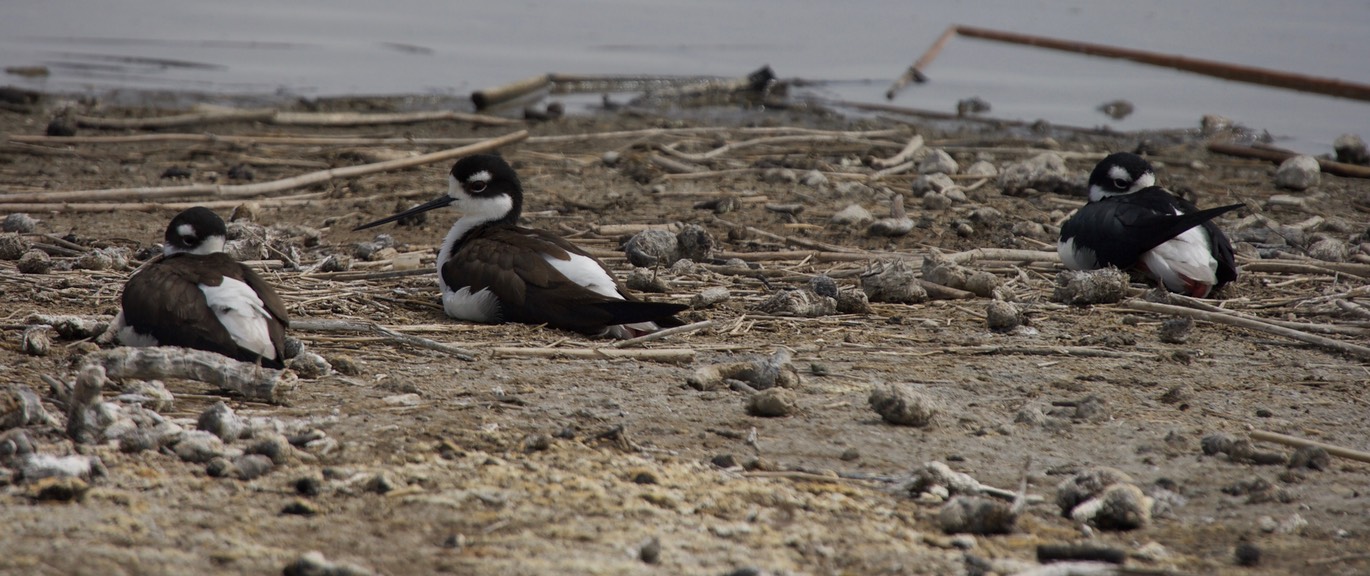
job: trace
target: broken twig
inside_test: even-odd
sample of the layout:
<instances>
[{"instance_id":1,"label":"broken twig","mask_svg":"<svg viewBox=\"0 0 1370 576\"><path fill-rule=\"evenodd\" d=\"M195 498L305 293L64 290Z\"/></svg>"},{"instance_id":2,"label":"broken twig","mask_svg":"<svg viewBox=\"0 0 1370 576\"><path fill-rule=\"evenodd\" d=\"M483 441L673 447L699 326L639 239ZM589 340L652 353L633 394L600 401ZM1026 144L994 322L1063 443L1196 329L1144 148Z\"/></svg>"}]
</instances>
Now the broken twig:
<instances>
[{"instance_id":1,"label":"broken twig","mask_svg":"<svg viewBox=\"0 0 1370 576\"><path fill-rule=\"evenodd\" d=\"M494 356L517 357L552 358L598 359L626 358L667 363L690 363L694 357L694 351L689 349L658 349L640 350L609 348L577 348L540 348L496 347L491 350Z\"/></svg>"},{"instance_id":2,"label":"broken twig","mask_svg":"<svg viewBox=\"0 0 1370 576\"><path fill-rule=\"evenodd\" d=\"M338 331L357 332L367 332L381 335L388 341L401 344L405 344L442 352L460 360L471 362L476 360L474 352L413 335L400 333L375 323L362 321L330 320L308 320L296 319L291 322L291 331L320 332Z\"/></svg>"},{"instance_id":3,"label":"broken twig","mask_svg":"<svg viewBox=\"0 0 1370 576\"><path fill-rule=\"evenodd\" d=\"M1257 319L1226 313L1212 312L1133 299L1120 303L1120 307L1140 311L1184 316L1199 320L1241 327L1282 336L1360 358L1370 360L1370 348L1268 323Z\"/></svg>"}]
</instances>

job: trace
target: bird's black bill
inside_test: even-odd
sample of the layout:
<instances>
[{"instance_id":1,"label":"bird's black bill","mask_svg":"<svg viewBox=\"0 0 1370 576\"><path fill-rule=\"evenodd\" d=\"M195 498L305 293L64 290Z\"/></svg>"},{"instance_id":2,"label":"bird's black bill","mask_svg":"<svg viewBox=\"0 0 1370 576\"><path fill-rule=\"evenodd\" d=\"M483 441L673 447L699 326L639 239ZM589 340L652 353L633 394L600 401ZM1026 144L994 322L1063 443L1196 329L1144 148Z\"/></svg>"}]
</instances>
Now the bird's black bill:
<instances>
[{"instance_id":1,"label":"bird's black bill","mask_svg":"<svg viewBox=\"0 0 1370 576\"><path fill-rule=\"evenodd\" d=\"M392 222L427 211L448 206L454 201L449 195L444 195L433 200L400 213L375 221L355 227L353 231L361 230Z\"/></svg>"}]
</instances>

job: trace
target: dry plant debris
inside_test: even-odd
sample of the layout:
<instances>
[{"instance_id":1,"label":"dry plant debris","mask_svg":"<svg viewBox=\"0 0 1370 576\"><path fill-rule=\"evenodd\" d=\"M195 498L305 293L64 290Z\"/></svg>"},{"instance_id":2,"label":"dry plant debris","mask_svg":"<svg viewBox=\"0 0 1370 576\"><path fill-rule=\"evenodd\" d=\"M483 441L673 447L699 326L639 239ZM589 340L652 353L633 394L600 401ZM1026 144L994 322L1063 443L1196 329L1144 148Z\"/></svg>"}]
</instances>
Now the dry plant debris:
<instances>
[{"instance_id":1,"label":"dry plant debris","mask_svg":"<svg viewBox=\"0 0 1370 576\"><path fill-rule=\"evenodd\" d=\"M906 116L846 121L800 109L764 112L755 126L656 116L640 102L628 113L554 119L528 126L448 114L301 116L292 110L80 112L72 136L42 136L48 118L0 117L8 141L0 151L0 286L8 383L0 391L0 496L17 529L0 547L0 570L31 571L33 558L55 571L147 569L166 572L557 573L875 572L1040 570L1038 545L1072 545L1084 533L1110 553L1072 553L1083 561L1116 558L1157 573L1209 573L1229 567L1236 548L1254 572L1293 573L1323 563L1354 572L1368 560L1325 551L1365 545L1364 504L1337 491L1370 481L1364 466L1369 265L1366 181L1325 173L1303 193L1276 190L1274 165L1217 154L1185 133L1101 134L1086 131L990 132L982 122L952 128ZM447 222L438 216L375 234L349 233L351 226L440 191L447 157L498 147L527 179L526 225L558 231L628 277L635 265L652 298L692 304L684 327L613 344L530 326L461 324L443 317L431 271ZM275 373L162 350L115 349L102 339L127 275L156 250L164 215L196 203L235 213L235 250L275 284L296 319L291 369ZM1054 249L1057 227L1076 206L1083 175L1102 154L1144 144L1177 190L1263 207L1257 217L1220 219L1237 245L1243 277L1212 301L1138 299L1147 287L1116 271L1063 274ZM1250 465L1278 463L1251 442L1303 443L1291 467L1253 477ZM923 468L923 491L891 489L910 464L936 458L957 467ZM156 545L153 526L183 526L188 554ZM1254 535L1269 553L1258 556L1238 544ZM114 518L103 531L84 530L93 517ZM872 212L891 216L871 234ZM300 528L326 519L329 534ZM162 181L172 167L190 175ZM1020 492L988 489L1023 482Z\"/></svg>"}]
</instances>

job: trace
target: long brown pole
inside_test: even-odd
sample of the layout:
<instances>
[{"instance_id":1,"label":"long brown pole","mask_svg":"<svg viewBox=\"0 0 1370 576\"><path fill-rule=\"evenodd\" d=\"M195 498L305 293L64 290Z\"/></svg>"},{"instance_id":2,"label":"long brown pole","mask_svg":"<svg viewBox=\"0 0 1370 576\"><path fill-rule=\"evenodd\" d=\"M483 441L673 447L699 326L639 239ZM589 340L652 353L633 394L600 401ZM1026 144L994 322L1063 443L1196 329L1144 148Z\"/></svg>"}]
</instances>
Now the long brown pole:
<instances>
[{"instance_id":1,"label":"long brown pole","mask_svg":"<svg viewBox=\"0 0 1370 576\"><path fill-rule=\"evenodd\" d=\"M1307 76L1254 67L1111 46L1071 41L964 26L957 26L958 34L962 36L1040 47L1077 53L1123 59L1148 64L1167 67L1233 80L1292 89L1366 101L1370 101L1370 85L1354 83L1341 80Z\"/></svg>"},{"instance_id":2,"label":"long brown pole","mask_svg":"<svg viewBox=\"0 0 1370 576\"><path fill-rule=\"evenodd\" d=\"M1247 146L1225 142L1212 142L1207 145L1209 151L1238 157L1260 159L1278 163L1299 154L1295 152ZM1337 162L1330 160L1318 159L1321 171L1344 177L1370 178L1370 166L1364 166Z\"/></svg>"},{"instance_id":3,"label":"long brown pole","mask_svg":"<svg viewBox=\"0 0 1370 576\"><path fill-rule=\"evenodd\" d=\"M947 30L961 36L1051 49L1075 53L1129 60L1141 63L1172 68L1236 81L1291 89L1370 102L1370 85L1342 80L1310 76L1169 54L1165 54L1098 44L1063 40L1039 36L957 25ZM914 66L921 78L922 70L941 49L948 33L944 33ZM886 95L891 97L897 86Z\"/></svg>"}]
</instances>

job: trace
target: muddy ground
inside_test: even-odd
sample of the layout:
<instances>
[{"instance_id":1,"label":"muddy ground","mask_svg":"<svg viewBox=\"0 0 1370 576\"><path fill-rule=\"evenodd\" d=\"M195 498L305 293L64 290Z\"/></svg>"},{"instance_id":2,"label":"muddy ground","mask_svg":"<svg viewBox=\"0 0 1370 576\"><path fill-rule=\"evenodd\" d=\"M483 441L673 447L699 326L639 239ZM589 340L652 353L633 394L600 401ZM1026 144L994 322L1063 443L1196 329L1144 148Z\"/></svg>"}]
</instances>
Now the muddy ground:
<instances>
[{"instance_id":1,"label":"muddy ground","mask_svg":"<svg viewBox=\"0 0 1370 576\"><path fill-rule=\"evenodd\" d=\"M711 233L718 258L739 257L765 272L738 274L735 267L661 268L668 291L649 297L685 303L709 287L727 287L730 300L683 315L713 326L640 347L693 352L688 362L527 356L530 348L589 349L613 344L540 327L462 324L442 317L432 274L358 279L418 259L427 270L454 212L434 212L422 225L353 232L350 228L445 191L446 162L328 182L272 195L319 194L288 206L257 197L249 220L262 226L299 225L319 232L286 234L298 267L265 266L296 318L370 321L474 352L472 362L368 333L296 331L293 335L333 365L332 372L304 376L279 404L250 400L189 379L166 381L176 400L159 413L188 429L218 400L252 423L252 435L224 447L229 459L277 432L296 442L269 470L247 481L180 458L173 447L129 452L115 442L74 445L62 431L66 412L41 375L70 381L93 342L57 336L44 357L21 351L26 317L35 312L109 318L131 269L86 270L75 264L80 253L98 248L155 246L175 209L138 206L94 211L26 210L39 223L27 240L66 247L47 274L20 274L15 261L0 262L3 382L37 390L52 420L24 431L40 454L97 456L102 466L75 496L23 478L14 459L0 487L0 572L16 574L279 573L309 550L358 569L388 574L727 574L746 567L773 574L924 574L1013 573L1036 566L1038 545L1088 543L1123 552L1128 566L1160 574L1349 574L1370 572L1370 467L1334 456L1322 471L1253 464L1202 452L1204 436L1268 430L1356 449L1370 449L1366 361L1265 332L1200 321L1182 344L1160 340L1163 317L1119 305L1070 306L1051 301L1057 263L966 261L1000 280L1000 296L1022 306L1028 324L1006 333L987 329L986 298L872 304L870 312L795 319L758 310L762 301L821 272L852 288L869 263L907 257L915 270L930 248L953 254L974 248L1053 249L1056 225L1081 199L1037 190L1006 196L994 177L950 202L909 200L912 232L892 239L831 223L831 215L855 203L884 218L893 193L909 194L910 172L864 184L864 159L893 156L916 132L966 165L980 158L1002 167L1054 149L1079 178L1106 152L1147 147L1165 185L1192 194L1201 207L1246 201L1252 208L1219 220L1230 232L1254 212L1307 233L1282 249L1238 243L1243 262L1298 259L1322 235L1346 241L1353 265L1366 227L1370 182L1325 175L1300 206L1272 205L1274 164L1209 154L1198 132L1128 135L976 123L938 126L912 116L848 119L808 109L707 116L631 111L529 124L532 140L502 149L524 178L528 225L555 230L598 253L622 279L632 270L619 247L633 224L694 223ZM0 151L0 188L10 194L220 182L241 165L261 182L448 145L335 145L153 140L113 143L7 142ZM1216 303L1260 318L1364 328L1334 300L1365 303L1364 276L1335 274L1314 259L1304 269L1246 272ZM1016 491L1027 463L1027 493L1045 498L1026 507L1011 534L951 537L939 528L937 498L911 496L903 484L915 468L937 460L988 485ZM1147 527L1121 532L1081 528L1054 503L1058 483L1096 465L1118 468L1161 502ZM783 346L793 351L795 410L784 418L749 415L746 391L692 388L686 380L698 367L769 356ZM77 135L192 134L459 138L495 136L523 128L440 121L388 126L319 128L236 122L150 131L81 129ZM650 159L665 145L693 154L763 136L745 126L888 132L742 148L698 164L718 173L671 177ZM874 386L904 384L942 406L927 428L885 424L867 402ZM56 103L27 112L0 111L4 135L43 135ZM536 141L541 136L709 126L709 131ZM378 232L394 236L396 249L371 262L353 253ZM172 111L134 108L81 111L107 117L163 115ZM352 256L352 272L326 272L315 266L332 254ZM869 256L836 260L807 255L824 246ZM1244 542L1261 553L1255 566L1239 566L1235 549ZM731 212L697 207L720 198L734 198ZM1259 449L1287 456L1293 448L1259 443ZM174 166L189 177L162 178ZM1328 337L1365 343L1355 334Z\"/></svg>"}]
</instances>

